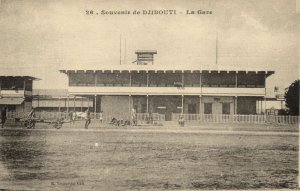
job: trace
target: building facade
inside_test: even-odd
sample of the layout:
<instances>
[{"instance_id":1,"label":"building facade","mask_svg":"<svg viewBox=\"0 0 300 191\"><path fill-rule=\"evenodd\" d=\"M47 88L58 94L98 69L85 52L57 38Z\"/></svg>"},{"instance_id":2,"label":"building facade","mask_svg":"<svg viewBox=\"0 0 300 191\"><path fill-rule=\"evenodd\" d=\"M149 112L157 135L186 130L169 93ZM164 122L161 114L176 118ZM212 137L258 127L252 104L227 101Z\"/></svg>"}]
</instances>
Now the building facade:
<instances>
[{"instance_id":1,"label":"building facade","mask_svg":"<svg viewBox=\"0 0 300 191\"><path fill-rule=\"evenodd\" d=\"M23 112L27 112L31 110L32 106L32 90L33 80L37 80L37 78L30 76L15 76L3 75L1 76L0 77L0 108L3 109L1 108L7 107L9 111Z\"/></svg>"},{"instance_id":2,"label":"building facade","mask_svg":"<svg viewBox=\"0 0 300 191\"><path fill-rule=\"evenodd\" d=\"M38 111L60 112L79 111L84 111L88 108L93 107L93 99L90 99L86 97L78 96L74 95L70 95L66 89L34 89L32 94L33 94L32 106Z\"/></svg>"},{"instance_id":3,"label":"building facade","mask_svg":"<svg viewBox=\"0 0 300 191\"><path fill-rule=\"evenodd\" d=\"M150 50L147 55L152 54L148 60L151 64L144 63L145 58L142 56L143 60L143 64L122 65L100 66L99 68L87 69L78 69L74 68L62 69L60 71L68 75L69 83L68 90L71 95L86 96L94 99L93 108L94 112L98 112L103 111L103 113L116 116L129 116L133 108L138 113L157 113L164 114L166 120L172 120L172 113L201 114L257 114L257 101L264 100L266 93L266 81L267 77L273 74L273 71L246 70L240 70L206 69L199 67L188 67L182 66L172 67L168 67L160 65L155 65L151 59L156 52ZM145 54L145 51L136 51L139 60L140 54ZM140 63L138 59L136 63Z\"/></svg>"}]
</instances>

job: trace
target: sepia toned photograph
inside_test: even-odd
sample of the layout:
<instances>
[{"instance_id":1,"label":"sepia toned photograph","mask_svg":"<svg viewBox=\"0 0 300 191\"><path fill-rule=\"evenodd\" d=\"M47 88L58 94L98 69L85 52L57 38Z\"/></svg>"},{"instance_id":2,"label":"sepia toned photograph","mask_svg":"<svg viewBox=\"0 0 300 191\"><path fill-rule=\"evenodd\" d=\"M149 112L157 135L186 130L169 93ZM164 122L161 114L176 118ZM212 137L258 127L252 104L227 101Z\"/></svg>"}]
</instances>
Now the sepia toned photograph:
<instances>
[{"instance_id":1,"label":"sepia toned photograph","mask_svg":"<svg viewBox=\"0 0 300 191\"><path fill-rule=\"evenodd\" d=\"M208 190L299 190L299 52L299 31L300 1L296 0L129 0L0 0L0 109L1 113L0 136L0 190L81 190L111 191L136 190L174 190L183 191Z\"/></svg>"}]
</instances>

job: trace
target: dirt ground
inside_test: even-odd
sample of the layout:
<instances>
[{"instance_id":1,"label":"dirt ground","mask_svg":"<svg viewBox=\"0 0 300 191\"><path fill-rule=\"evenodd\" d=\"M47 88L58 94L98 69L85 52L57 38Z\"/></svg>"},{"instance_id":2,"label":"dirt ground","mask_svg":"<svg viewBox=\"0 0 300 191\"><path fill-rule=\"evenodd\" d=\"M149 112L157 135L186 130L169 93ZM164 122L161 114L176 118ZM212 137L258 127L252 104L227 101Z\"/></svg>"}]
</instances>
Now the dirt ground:
<instances>
[{"instance_id":1,"label":"dirt ground","mask_svg":"<svg viewBox=\"0 0 300 191\"><path fill-rule=\"evenodd\" d=\"M238 134L230 133L225 134L219 133L197 133L180 131L168 132L165 126L166 131L157 131L156 127L148 127L148 131L128 131L125 127L120 130L109 131L76 129L69 129L65 130L43 130L5 129L0 131L0 188L12 189L67 190L188 190L211 189L246 189L297 188L298 164L298 133L289 133L265 134L259 131L254 131L259 134L242 133ZM232 125L232 129L238 130L240 128ZM259 128L259 126L252 125L252 128ZM220 127L226 129L231 128L226 126ZM260 127L266 129L270 127Z\"/></svg>"}]
</instances>

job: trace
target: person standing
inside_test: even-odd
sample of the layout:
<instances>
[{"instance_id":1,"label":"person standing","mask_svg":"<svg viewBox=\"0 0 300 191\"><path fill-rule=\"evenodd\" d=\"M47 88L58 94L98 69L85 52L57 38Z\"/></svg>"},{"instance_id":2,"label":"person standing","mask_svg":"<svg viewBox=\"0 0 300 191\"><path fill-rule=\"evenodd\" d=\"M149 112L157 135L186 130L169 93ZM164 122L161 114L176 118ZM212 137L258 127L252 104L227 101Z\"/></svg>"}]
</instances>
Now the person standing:
<instances>
[{"instance_id":1,"label":"person standing","mask_svg":"<svg viewBox=\"0 0 300 191\"><path fill-rule=\"evenodd\" d=\"M85 113L86 113L85 118L86 121L85 125L85 129L88 129L88 127L91 122L91 120L89 108L88 108Z\"/></svg>"},{"instance_id":2,"label":"person standing","mask_svg":"<svg viewBox=\"0 0 300 191\"><path fill-rule=\"evenodd\" d=\"M100 111L99 117L100 121L101 124L103 121L103 111Z\"/></svg>"},{"instance_id":3,"label":"person standing","mask_svg":"<svg viewBox=\"0 0 300 191\"><path fill-rule=\"evenodd\" d=\"M4 128L5 122L6 124L7 116L7 107L4 107L1 111L1 125L2 123L1 128Z\"/></svg>"}]
</instances>

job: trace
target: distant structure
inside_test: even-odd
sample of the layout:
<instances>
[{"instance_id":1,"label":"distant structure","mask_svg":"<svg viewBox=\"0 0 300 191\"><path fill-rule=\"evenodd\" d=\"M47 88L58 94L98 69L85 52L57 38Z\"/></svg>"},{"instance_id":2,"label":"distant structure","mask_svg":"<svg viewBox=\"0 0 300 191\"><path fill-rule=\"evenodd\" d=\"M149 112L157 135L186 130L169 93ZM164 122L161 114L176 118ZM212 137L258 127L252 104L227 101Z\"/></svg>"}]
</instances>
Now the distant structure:
<instances>
[{"instance_id":1,"label":"distant structure","mask_svg":"<svg viewBox=\"0 0 300 191\"><path fill-rule=\"evenodd\" d=\"M68 91L65 89L34 89L32 95L33 95L32 106L36 108L37 112L38 111L69 112L70 111L84 111L88 108L93 106L93 99L89 99L88 97L85 97L73 95L69 95Z\"/></svg>"},{"instance_id":2,"label":"distant structure","mask_svg":"<svg viewBox=\"0 0 300 191\"><path fill-rule=\"evenodd\" d=\"M63 68L59 71L68 75L69 84L68 90L71 95L93 97L93 108L94 112L98 112L102 111L107 115L118 116L124 118L128 118L133 108L138 113L158 113L165 116L165 120L175 120L174 114L225 114L229 115L236 114L259 114L257 102L265 100L266 96L266 79L275 72L274 71L258 70L247 70L240 68L222 68L221 65L204 68L199 65L190 66L183 63L177 63L173 65L154 64L154 55L156 51L136 51L137 57L136 64L128 65L99 65L93 68L87 68L83 63L81 68Z\"/></svg>"},{"instance_id":3,"label":"distant structure","mask_svg":"<svg viewBox=\"0 0 300 191\"><path fill-rule=\"evenodd\" d=\"M11 75L7 73L8 74L1 74L0 77L0 109L7 107L8 111L17 112L27 112L31 110L32 106L32 92L33 80L39 80L39 79L31 76L15 75Z\"/></svg>"},{"instance_id":4,"label":"distant structure","mask_svg":"<svg viewBox=\"0 0 300 191\"><path fill-rule=\"evenodd\" d=\"M137 55L137 65L148 65L152 64L153 66L154 62L154 54L157 54L157 51L153 50L139 50L135 52Z\"/></svg>"}]
</instances>

